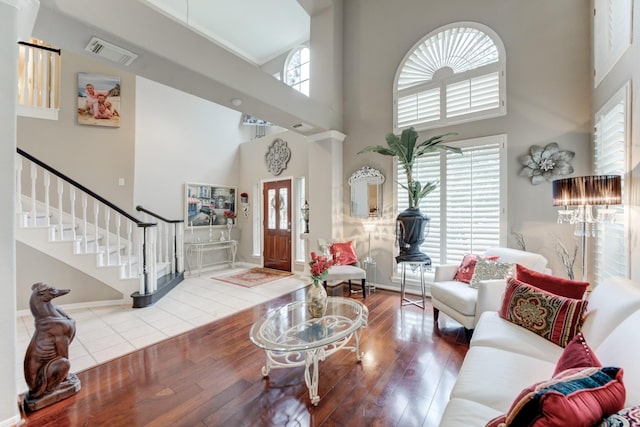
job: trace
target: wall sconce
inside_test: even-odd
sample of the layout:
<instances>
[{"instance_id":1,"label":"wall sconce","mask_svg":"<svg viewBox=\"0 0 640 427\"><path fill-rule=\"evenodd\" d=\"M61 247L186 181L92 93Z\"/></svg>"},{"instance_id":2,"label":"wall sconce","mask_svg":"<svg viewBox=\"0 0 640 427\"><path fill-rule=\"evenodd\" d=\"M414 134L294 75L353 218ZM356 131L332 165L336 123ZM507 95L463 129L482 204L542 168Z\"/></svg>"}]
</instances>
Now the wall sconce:
<instances>
[{"instance_id":1,"label":"wall sconce","mask_svg":"<svg viewBox=\"0 0 640 427\"><path fill-rule=\"evenodd\" d=\"M553 181L553 206L564 206L563 210L558 210L558 224L567 223L575 225L574 235L582 237L582 257L583 281L587 281L587 265L586 261L587 243L587 238L595 235L595 224L615 221L615 210L607 207L611 205L622 204L621 185L621 175L601 175L599 176L584 176L561 179ZM602 208L597 208L595 217L593 211L593 206L606 206ZM568 206L575 206L575 209L569 209Z\"/></svg>"},{"instance_id":2,"label":"wall sconce","mask_svg":"<svg viewBox=\"0 0 640 427\"><path fill-rule=\"evenodd\" d=\"M249 214L249 208L248 193L243 192L240 196L240 202L242 211L245 217L248 218Z\"/></svg>"},{"instance_id":3,"label":"wall sconce","mask_svg":"<svg viewBox=\"0 0 640 427\"><path fill-rule=\"evenodd\" d=\"M309 205L307 201L305 199L305 202L301 209L302 216L304 221L305 221L305 229L304 233L309 233Z\"/></svg>"},{"instance_id":4,"label":"wall sconce","mask_svg":"<svg viewBox=\"0 0 640 427\"><path fill-rule=\"evenodd\" d=\"M363 224L364 231L368 233L368 257L365 259L365 263L371 263L373 262L373 258L371 256L371 233L375 231L376 227L376 223L373 221L364 221Z\"/></svg>"}]
</instances>

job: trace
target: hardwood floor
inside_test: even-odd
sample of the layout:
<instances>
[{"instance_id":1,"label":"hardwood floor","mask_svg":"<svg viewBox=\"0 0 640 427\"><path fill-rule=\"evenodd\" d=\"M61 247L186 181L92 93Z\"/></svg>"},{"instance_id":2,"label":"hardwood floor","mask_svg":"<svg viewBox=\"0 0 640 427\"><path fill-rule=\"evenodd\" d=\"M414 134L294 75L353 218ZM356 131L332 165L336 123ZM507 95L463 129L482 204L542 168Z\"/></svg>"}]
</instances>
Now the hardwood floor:
<instances>
[{"instance_id":1,"label":"hardwood floor","mask_svg":"<svg viewBox=\"0 0 640 427\"><path fill-rule=\"evenodd\" d=\"M261 370L265 360L264 353L249 340L249 330L254 321L269 311L291 301L303 299L306 290L302 289L103 364L78 373L83 388L77 395L26 416L26 426L355 426L437 426L468 346L463 327L441 316L439 328L434 328L431 305L424 310L411 306L400 308L398 294L379 290L367 296L365 303L370 311L368 328L362 334L361 349L366 353L361 363L357 363L353 352L339 351L320 363L319 402L317 408L310 404L302 367L272 370L269 377L262 379ZM337 293L347 292L346 287L338 286Z\"/></svg>"}]
</instances>

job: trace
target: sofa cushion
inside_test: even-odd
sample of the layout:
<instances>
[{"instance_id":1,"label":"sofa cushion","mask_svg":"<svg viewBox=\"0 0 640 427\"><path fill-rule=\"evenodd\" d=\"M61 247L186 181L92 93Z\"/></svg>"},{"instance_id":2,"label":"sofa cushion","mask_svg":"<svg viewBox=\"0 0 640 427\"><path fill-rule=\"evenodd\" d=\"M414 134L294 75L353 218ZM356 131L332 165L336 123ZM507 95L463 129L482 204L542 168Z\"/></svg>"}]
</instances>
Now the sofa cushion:
<instances>
[{"instance_id":1,"label":"sofa cushion","mask_svg":"<svg viewBox=\"0 0 640 427\"><path fill-rule=\"evenodd\" d=\"M566 347L569 341L579 332L582 325L583 315L587 306L587 301L562 297L544 291L511 278L508 283L502 305L499 312L501 317L525 328L541 336L562 347Z\"/></svg>"},{"instance_id":2,"label":"sofa cushion","mask_svg":"<svg viewBox=\"0 0 640 427\"><path fill-rule=\"evenodd\" d=\"M589 286L589 282L580 282L546 274L532 270L520 264L516 264L515 277L520 281L554 294L570 298L578 299L582 299L585 291Z\"/></svg>"},{"instance_id":3,"label":"sofa cushion","mask_svg":"<svg viewBox=\"0 0 640 427\"><path fill-rule=\"evenodd\" d=\"M531 357L542 360L555 365L557 361L563 352L563 348L542 337L539 335L500 317L497 312L486 312L481 315L470 341L470 347L481 346L490 347L525 355Z\"/></svg>"},{"instance_id":4,"label":"sofa cushion","mask_svg":"<svg viewBox=\"0 0 640 427\"><path fill-rule=\"evenodd\" d=\"M555 376L564 370L576 368L597 367L601 367L602 365L596 356L593 350L589 347L584 338L583 334L580 331L568 344L558 360L553 376Z\"/></svg>"},{"instance_id":5,"label":"sofa cushion","mask_svg":"<svg viewBox=\"0 0 640 427\"><path fill-rule=\"evenodd\" d=\"M449 397L470 400L501 412L506 413L514 399L525 387L551 377L555 366L555 362L549 362L525 355L499 349L480 346L473 346L467 353L459 372L457 380Z\"/></svg>"},{"instance_id":6,"label":"sofa cushion","mask_svg":"<svg viewBox=\"0 0 640 427\"><path fill-rule=\"evenodd\" d=\"M627 388L627 394L625 404L626 407L640 405L640 364L638 358L640 351L640 342L638 328L640 325L640 311L636 311L619 324L599 346L592 346L598 358L604 366L618 366L623 368L625 372L625 383L629 385L634 385Z\"/></svg>"},{"instance_id":7,"label":"sofa cushion","mask_svg":"<svg viewBox=\"0 0 640 427\"><path fill-rule=\"evenodd\" d=\"M601 358L597 348L603 341L622 321L640 308L640 289L636 283L628 279L617 277L611 277L595 287L588 298L589 304L582 330L587 341L596 351L601 361L605 364L608 363Z\"/></svg>"},{"instance_id":8,"label":"sofa cushion","mask_svg":"<svg viewBox=\"0 0 640 427\"><path fill-rule=\"evenodd\" d=\"M330 251L334 261L334 265L354 265L359 261L355 252L355 246L353 241L349 241L347 242L336 242L332 243L330 247Z\"/></svg>"},{"instance_id":9,"label":"sofa cushion","mask_svg":"<svg viewBox=\"0 0 640 427\"><path fill-rule=\"evenodd\" d=\"M484 254L486 256L499 256L500 261L509 263L520 264L532 270L543 272L547 265L547 259L543 256L539 254L520 250L511 248L499 247L493 247L487 249Z\"/></svg>"},{"instance_id":10,"label":"sofa cushion","mask_svg":"<svg viewBox=\"0 0 640 427\"><path fill-rule=\"evenodd\" d=\"M435 420L432 423L428 418L424 423L425 426L434 426L439 425L443 427L460 427L481 426L489 420L501 414L502 412L476 402L469 400L456 398L452 398L448 402L442 417L443 422L439 423Z\"/></svg>"},{"instance_id":11,"label":"sofa cushion","mask_svg":"<svg viewBox=\"0 0 640 427\"><path fill-rule=\"evenodd\" d=\"M466 254L463 258L460 265L457 270L453 278L455 280L460 281L466 283L470 283L474 272L477 258L480 255L470 254ZM498 260L499 256L494 256L492 257L487 257L485 258L494 261Z\"/></svg>"},{"instance_id":12,"label":"sofa cushion","mask_svg":"<svg viewBox=\"0 0 640 427\"><path fill-rule=\"evenodd\" d=\"M478 282L483 280L504 279L513 275L515 266L513 263L489 260L482 257L477 257L474 272L469 285L477 288Z\"/></svg>"},{"instance_id":13,"label":"sofa cushion","mask_svg":"<svg viewBox=\"0 0 640 427\"><path fill-rule=\"evenodd\" d=\"M622 381L623 369L613 367L595 368L580 368L564 371L552 379L538 383L524 389L514 401L506 417L506 425L550 427L555 426L567 426L567 420L571 420L570 425L576 427L587 427L594 426L604 418L617 412L623 407L625 395L625 388Z\"/></svg>"},{"instance_id":14,"label":"sofa cushion","mask_svg":"<svg viewBox=\"0 0 640 427\"><path fill-rule=\"evenodd\" d=\"M630 407L624 408L616 413L606 418L598 427L625 427L640 426L640 406Z\"/></svg>"},{"instance_id":15,"label":"sofa cushion","mask_svg":"<svg viewBox=\"0 0 640 427\"><path fill-rule=\"evenodd\" d=\"M443 303L447 306L462 314L474 316L477 297L477 290L462 282L456 281L446 281L444 282L436 282L432 285L430 290L432 297Z\"/></svg>"}]
</instances>

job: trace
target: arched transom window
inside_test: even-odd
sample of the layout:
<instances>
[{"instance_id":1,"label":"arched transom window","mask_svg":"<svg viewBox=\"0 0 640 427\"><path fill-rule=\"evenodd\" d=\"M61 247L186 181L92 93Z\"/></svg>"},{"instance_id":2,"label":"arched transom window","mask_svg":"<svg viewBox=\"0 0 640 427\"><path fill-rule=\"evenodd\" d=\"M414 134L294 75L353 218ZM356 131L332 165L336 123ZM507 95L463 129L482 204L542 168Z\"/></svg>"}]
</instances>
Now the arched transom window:
<instances>
[{"instance_id":1,"label":"arched transom window","mask_svg":"<svg viewBox=\"0 0 640 427\"><path fill-rule=\"evenodd\" d=\"M505 89L505 56L503 44L495 32L482 24L464 22L446 25L433 31L417 43L405 56L396 73L394 88L394 126L396 131L412 126L418 129L426 129L506 114Z\"/></svg>"},{"instance_id":2,"label":"arched transom window","mask_svg":"<svg viewBox=\"0 0 640 427\"><path fill-rule=\"evenodd\" d=\"M284 72L286 84L308 96L309 96L310 61L310 49L306 47L302 46L296 48L291 51L285 63L285 68Z\"/></svg>"}]
</instances>

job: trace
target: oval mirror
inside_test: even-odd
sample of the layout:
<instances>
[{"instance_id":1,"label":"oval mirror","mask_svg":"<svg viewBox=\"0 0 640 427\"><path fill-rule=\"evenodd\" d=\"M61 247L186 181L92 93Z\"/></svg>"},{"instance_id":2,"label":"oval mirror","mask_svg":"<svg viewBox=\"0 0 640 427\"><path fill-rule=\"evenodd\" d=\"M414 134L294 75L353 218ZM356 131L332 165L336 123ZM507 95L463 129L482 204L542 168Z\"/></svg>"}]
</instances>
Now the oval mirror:
<instances>
[{"instance_id":1,"label":"oval mirror","mask_svg":"<svg viewBox=\"0 0 640 427\"><path fill-rule=\"evenodd\" d=\"M351 216L360 218L377 217L381 216L382 204L382 188L385 178L379 170L367 166L363 166L352 174L348 180L351 190L350 205L351 203Z\"/></svg>"}]
</instances>

